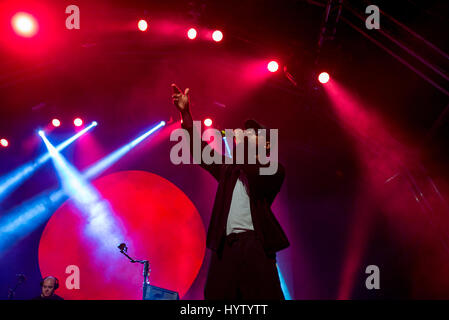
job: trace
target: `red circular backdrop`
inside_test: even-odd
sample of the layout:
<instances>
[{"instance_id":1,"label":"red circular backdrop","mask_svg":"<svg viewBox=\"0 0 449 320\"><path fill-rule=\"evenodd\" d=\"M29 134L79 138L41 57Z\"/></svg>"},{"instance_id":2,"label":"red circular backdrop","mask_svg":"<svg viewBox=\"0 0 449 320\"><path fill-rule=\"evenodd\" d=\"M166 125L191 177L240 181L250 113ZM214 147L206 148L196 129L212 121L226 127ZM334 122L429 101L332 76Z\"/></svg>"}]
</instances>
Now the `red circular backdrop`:
<instances>
[{"instance_id":1,"label":"red circular backdrop","mask_svg":"<svg viewBox=\"0 0 449 320\"><path fill-rule=\"evenodd\" d=\"M128 254L136 259L149 260L151 269L150 284L178 292L181 298L187 292L197 275L203 261L205 250L205 230L200 216L194 205L182 191L169 181L155 174L141 171L122 171L100 178L92 183L102 199L106 200L109 205L108 215L101 224L89 225L89 217L75 206L72 200L66 201L52 216L46 226L41 238L39 248L39 263L42 276L55 275L60 280L60 287L56 293L66 299L142 299L142 264L129 262L120 252L118 248L117 237L113 237L108 230L115 229L120 230L119 234L128 246ZM72 288L79 273L79 289ZM75 265L80 270L76 273L66 267ZM103 224L109 227L102 228Z\"/></svg>"}]
</instances>

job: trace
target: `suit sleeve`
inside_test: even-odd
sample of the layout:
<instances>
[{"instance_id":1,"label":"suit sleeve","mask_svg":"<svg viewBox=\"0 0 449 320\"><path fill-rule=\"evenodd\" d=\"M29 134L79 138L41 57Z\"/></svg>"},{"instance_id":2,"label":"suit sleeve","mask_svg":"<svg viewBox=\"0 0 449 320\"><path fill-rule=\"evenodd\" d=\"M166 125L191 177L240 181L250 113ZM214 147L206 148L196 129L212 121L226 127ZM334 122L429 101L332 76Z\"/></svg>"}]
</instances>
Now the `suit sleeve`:
<instances>
[{"instance_id":1,"label":"suit sleeve","mask_svg":"<svg viewBox=\"0 0 449 320\"><path fill-rule=\"evenodd\" d=\"M193 124L193 120L190 111L185 112L181 113L182 118L182 122L181 127L187 131L189 135L190 139L189 138L190 144L190 152L192 158L194 153L193 142L193 136L194 138L193 131L194 129ZM202 161L200 161L200 166L207 171L218 181L220 177L220 171L223 164L225 160L222 155L221 164L211 163L213 164L206 164ZM201 147L200 149L202 154L203 149L209 144L203 140L202 142L201 136L201 132L199 132L199 136L201 141Z\"/></svg>"}]
</instances>

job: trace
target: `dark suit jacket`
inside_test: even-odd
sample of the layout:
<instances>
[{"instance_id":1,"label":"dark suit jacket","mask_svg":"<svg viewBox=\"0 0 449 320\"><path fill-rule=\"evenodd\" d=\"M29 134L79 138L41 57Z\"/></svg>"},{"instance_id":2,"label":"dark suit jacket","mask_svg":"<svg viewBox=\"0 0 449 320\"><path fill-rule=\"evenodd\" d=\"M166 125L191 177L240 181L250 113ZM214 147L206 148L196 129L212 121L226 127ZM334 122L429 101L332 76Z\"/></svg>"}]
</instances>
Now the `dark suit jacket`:
<instances>
[{"instance_id":1,"label":"dark suit jacket","mask_svg":"<svg viewBox=\"0 0 449 320\"><path fill-rule=\"evenodd\" d=\"M279 223L271 210L271 206L282 185L285 175L285 169L279 162L277 172L273 175L259 175L260 164L247 164L243 165L235 164L226 164L223 158L222 164L205 164L201 161L200 166L207 170L218 182L218 187L213 207L212 214L207 234L207 240L206 245L210 250L220 251L224 243L228 216L234 188L242 169L247 179L247 190L249 191L250 207L254 230L261 241L267 254L272 254L289 246L289 242ZM191 156L193 153L193 121L189 112L182 113L182 128L186 129L189 134ZM208 144L202 140L201 147L201 151Z\"/></svg>"}]
</instances>

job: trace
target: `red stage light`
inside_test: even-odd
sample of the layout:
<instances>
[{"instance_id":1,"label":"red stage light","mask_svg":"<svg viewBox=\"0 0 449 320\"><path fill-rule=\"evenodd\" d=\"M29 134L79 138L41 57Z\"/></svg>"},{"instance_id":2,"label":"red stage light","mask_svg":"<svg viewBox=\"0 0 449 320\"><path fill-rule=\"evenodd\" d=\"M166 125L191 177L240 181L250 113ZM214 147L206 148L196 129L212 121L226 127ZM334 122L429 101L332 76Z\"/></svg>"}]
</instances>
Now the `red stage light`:
<instances>
[{"instance_id":1,"label":"red stage light","mask_svg":"<svg viewBox=\"0 0 449 320\"><path fill-rule=\"evenodd\" d=\"M192 40L196 38L197 36L197 32L195 28L190 28L187 33L188 38Z\"/></svg>"},{"instance_id":2,"label":"red stage light","mask_svg":"<svg viewBox=\"0 0 449 320\"><path fill-rule=\"evenodd\" d=\"M31 15L27 13L21 12L16 14L12 17L12 26L15 32L20 35L24 37L30 37L34 36L37 32L38 27L36 19Z\"/></svg>"},{"instance_id":3,"label":"red stage light","mask_svg":"<svg viewBox=\"0 0 449 320\"><path fill-rule=\"evenodd\" d=\"M212 35L212 39L217 42L220 42L223 38L223 33L221 31L217 30L215 30Z\"/></svg>"},{"instance_id":4,"label":"red stage light","mask_svg":"<svg viewBox=\"0 0 449 320\"><path fill-rule=\"evenodd\" d=\"M0 143L2 147L8 147L9 143L8 140L3 138L3 139L0 140Z\"/></svg>"},{"instance_id":5,"label":"red stage light","mask_svg":"<svg viewBox=\"0 0 449 320\"><path fill-rule=\"evenodd\" d=\"M318 77L319 82L323 84L327 83L330 79L330 77L328 73L326 72L321 72Z\"/></svg>"},{"instance_id":6,"label":"red stage light","mask_svg":"<svg viewBox=\"0 0 449 320\"><path fill-rule=\"evenodd\" d=\"M78 127L82 126L83 122L84 121L80 118L76 118L74 121L74 125Z\"/></svg>"},{"instance_id":7,"label":"red stage light","mask_svg":"<svg viewBox=\"0 0 449 320\"><path fill-rule=\"evenodd\" d=\"M55 127L59 127L61 124L60 120L55 118L55 119L52 120L52 125Z\"/></svg>"},{"instance_id":8,"label":"red stage light","mask_svg":"<svg viewBox=\"0 0 449 320\"><path fill-rule=\"evenodd\" d=\"M204 125L208 127L210 127L212 124L212 120L210 118L206 118L204 121Z\"/></svg>"},{"instance_id":9,"label":"red stage light","mask_svg":"<svg viewBox=\"0 0 449 320\"><path fill-rule=\"evenodd\" d=\"M140 21L139 19L138 26L139 30L142 31L146 31L148 28L148 24L145 20L141 19Z\"/></svg>"},{"instance_id":10,"label":"red stage light","mask_svg":"<svg viewBox=\"0 0 449 320\"><path fill-rule=\"evenodd\" d=\"M267 66L267 69L271 72L276 72L279 68L279 64L275 61L270 61Z\"/></svg>"}]
</instances>

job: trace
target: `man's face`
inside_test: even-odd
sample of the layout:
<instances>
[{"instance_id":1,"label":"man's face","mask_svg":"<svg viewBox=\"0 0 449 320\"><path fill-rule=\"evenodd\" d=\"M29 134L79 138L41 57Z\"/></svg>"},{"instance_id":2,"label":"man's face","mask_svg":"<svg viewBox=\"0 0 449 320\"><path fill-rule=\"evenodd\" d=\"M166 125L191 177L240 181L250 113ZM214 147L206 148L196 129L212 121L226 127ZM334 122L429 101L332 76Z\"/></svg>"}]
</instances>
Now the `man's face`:
<instances>
[{"instance_id":1,"label":"man's face","mask_svg":"<svg viewBox=\"0 0 449 320\"><path fill-rule=\"evenodd\" d=\"M42 287L42 295L45 297L49 297L49 296L53 295L55 286L55 279L53 278L47 278L49 279L44 280Z\"/></svg>"},{"instance_id":2,"label":"man's face","mask_svg":"<svg viewBox=\"0 0 449 320\"><path fill-rule=\"evenodd\" d=\"M234 130L235 141L236 145L240 144L240 143L244 142L244 137L247 136L248 140L248 144L256 146L258 145L258 138L257 131L254 129L249 129L243 130L239 128ZM270 143L266 141L265 149L269 150L266 152L269 152L270 147ZM257 153L259 151L257 146Z\"/></svg>"},{"instance_id":3,"label":"man's face","mask_svg":"<svg viewBox=\"0 0 449 320\"><path fill-rule=\"evenodd\" d=\"M235 140L237 145L243 142L244 141L244 137L247 136L248 138L248 142L251 144L257 145L257 136L255 133L254 129L249 129L243 130L239 128L240 129L235 129L234 132Z\"/></svg>"}]
</instances>

